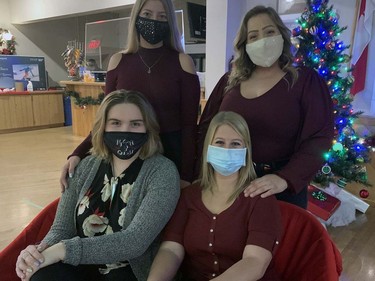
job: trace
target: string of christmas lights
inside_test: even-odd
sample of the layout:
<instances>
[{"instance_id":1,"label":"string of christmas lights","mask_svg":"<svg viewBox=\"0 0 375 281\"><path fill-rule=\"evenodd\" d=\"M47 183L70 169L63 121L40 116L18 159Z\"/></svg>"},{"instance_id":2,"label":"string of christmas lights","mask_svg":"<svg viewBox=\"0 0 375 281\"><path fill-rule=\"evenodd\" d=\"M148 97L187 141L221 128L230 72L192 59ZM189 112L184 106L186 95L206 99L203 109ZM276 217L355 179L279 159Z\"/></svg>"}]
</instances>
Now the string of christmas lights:
<instances>
[{"instance_id":1,"label":"string of christmas lights","mask_svg":"<svg viewBox=\"0 0 375 281\"><path fill-rule=\"evenodd\" d=\"M351 75L352 69L347 66L350 61L351 57L344 52L351 46L338 39L339 35L347 28L338 26L339 16L334 10L332 5L328 7L328 0L307 0L307 6L299 19L297 19L298 26L292 30L292 42L294 46L294 50L295 58L294 63L298 66L304 65L315 69L326 81L331 95L334 107L335 125L335 137L331 149L323 156L326 162L322 169L317 174L314 181L326 187L330 182L334 182L344 188L347 182L354 181L369 185L366 168L363 164L369 162L369 154L370 148L365 139L358 136L353 128L354 120L363 112L354 112L352 106L353 96L349 93L355 78Z\"/></svg>"}]
</instances>

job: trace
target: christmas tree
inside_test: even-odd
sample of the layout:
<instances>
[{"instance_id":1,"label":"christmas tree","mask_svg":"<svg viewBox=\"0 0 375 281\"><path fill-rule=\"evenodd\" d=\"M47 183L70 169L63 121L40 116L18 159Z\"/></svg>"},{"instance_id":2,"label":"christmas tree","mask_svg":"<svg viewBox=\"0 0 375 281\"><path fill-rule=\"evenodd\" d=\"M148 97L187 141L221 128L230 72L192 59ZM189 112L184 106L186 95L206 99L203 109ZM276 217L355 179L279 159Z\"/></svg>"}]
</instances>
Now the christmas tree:
<instances>
[{"instance_id":1,"label":"christmas tree","mask_svg":"<svg viewBox=\"0 0 375 281\"><path fill-rule=\"evenodd\" d=\"M294 62L297 66L305 65L314 69L324 78L330 91L334 107L335 125L335 136L332 147L324 156L326 162L322 168L317 174L314 181L326 187L331 181L337 183L340 187L344 187L348 181L354 181L369 185L367 178L367 173L364 163L369 161L369 147L364 138L359 137L353 128L353 122L362 112L354 112L351 104L353 99L350 93L350 89L353 83L353 78L351 74L352 69L347 66L350 60L350 56L346 52L350 46L339 40L339 36L347 27L339 27L338 22L339 17L334 10L332 5L328 7L328 0L307 0L307 6L299 19L297 19L298 26L292 30L292 42L294 46L295 57Z\"/></svg>"}]
</instances>

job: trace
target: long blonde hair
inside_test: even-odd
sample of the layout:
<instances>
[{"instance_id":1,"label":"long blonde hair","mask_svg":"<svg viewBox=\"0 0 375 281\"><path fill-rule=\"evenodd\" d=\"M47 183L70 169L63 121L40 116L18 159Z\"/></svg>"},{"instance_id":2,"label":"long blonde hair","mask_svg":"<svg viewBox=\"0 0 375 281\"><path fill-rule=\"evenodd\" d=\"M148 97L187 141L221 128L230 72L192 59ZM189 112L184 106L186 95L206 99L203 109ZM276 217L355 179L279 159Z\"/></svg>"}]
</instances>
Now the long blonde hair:
<instances>
[{"instance_id":1,"label":"long blonde hair","mask_svg":"<svg viewBox=\"0 0 375 281\"><path fill-rule=\"evenodd\" d=\"M200 182L202 189L212 191L216 184L213 167L207 161L207 155L208 147L212 142L218 128L223 125L228 125L242 138L247 149L246 162L246 166L240 168L239 172L239 176L236 184L236 188L227 201L230 201L238 197L239 195L251 181L255 179L256 175L252 159L250 133L246 122L243 117L236 113L228 111L229 112L221 111L215 115L211 121L206 134L202 155L202 161L200 177Z\"/></svg>"},{"instance_id":2,"label":"long blonde hair","mask_svg":"<svg viewBox=\"0 0 375 281\"><path fill-rule=\"evenodd\" d=\"M292 65L293 61L293 58L290 50L292 45L290 37L291 33L275 10L271 7L257 6L247 12L242 21L234 42L235 57L232 63L233 67L229 76L228 85L226 90L233 88L241 82L247 80L252 74L256 67L256 66L250 59L246 52L247 34L247 23L251 18L260 14L267 14L275 24L280 32L284 41L283 51L278 61L279 65L282 70L290 73L292 77L292 87L298 78L297 69Z\"/></svg>"},{"instance_id":3,"label":"long blonde hair","mask_svg":"<svg viewBox=\"0 0 375 281\"><path fill-rule=\"evenodd\" d=\"M171 0L157 0L162 3L165 10L170 30L169 38L164 41L164 45L181 53L185 53L184 52L181 42L181 36L178 29L174 6ZM126 45L124 53L136 53L139 48L139 36L136 30L135 24L137 17L142 9L144 5L148 0L137 0L134 4L131 14L130 19L128 30L127 47Z\"/></svg>"},{"instance_id":4,"label":"long blonde hair","mask_svg":"<svg viewBox=\"0 0 375 281\"><path fill-rule=\"evenodd\" d=\"M96 114L96 118L93 126L92 135L92 142L93 146L91 150L91 153L98 156L107 161L112 160L112 153L104 142L103 134L104 134L109 111L115 105L124 103L133 104L138 107L142 115L148 137L146 142L140 150L139 158L146 159L158 153L162 153L163 149L159 135L159 125L157 121L156 115L149 101L140 93L136 91L116 90L106 96L100 105Z\"/></svg>"}]
</instances>

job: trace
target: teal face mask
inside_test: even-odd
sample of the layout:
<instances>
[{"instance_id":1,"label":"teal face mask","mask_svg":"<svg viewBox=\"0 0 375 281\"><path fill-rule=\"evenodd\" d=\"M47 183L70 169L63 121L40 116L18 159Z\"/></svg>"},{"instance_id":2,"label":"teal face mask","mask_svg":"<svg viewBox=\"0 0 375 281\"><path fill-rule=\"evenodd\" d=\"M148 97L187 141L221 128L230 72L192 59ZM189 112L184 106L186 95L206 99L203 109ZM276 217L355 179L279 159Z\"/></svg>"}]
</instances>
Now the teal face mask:
<instances>
[{"instance_id":1,"label":"teal face mask","mask_svg":"<svg viewBox=\"0 0 375 281\"><path fill-rule=\"evenodd\" d=\"M247 150L246 148L236 149L228 149L215 146L209 145L207 153L207 162L210 163L214 170L224 176L228 176L238 171L241 167L246 165L246 154Z\"/></svg>"}]
</instances>

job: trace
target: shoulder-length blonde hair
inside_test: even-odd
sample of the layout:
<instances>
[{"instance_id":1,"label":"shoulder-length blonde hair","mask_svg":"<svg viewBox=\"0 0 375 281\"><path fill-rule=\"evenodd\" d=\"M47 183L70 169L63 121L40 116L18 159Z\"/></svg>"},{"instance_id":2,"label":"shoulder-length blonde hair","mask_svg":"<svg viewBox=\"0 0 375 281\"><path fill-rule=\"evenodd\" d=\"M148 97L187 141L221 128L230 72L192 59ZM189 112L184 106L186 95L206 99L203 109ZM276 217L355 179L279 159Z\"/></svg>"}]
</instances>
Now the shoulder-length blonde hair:
<instances>
[{"instance_id":1,"label":"shoulder-length blonde hair","mask_svg":"<svg viewBox=\"0 0 375 281\"><path fill-rule=\"evenodd\" d=\"M202 155L202 163L200 177L200 183L203 189L206 189L212 191L216 184L213 167L207 161L207 155L208 147L212 142L218 128L223 125L229 125L241 137L247 150L246 159L246 166L240 168L235 191L231 195L228 201L237 198L249 183L256 178L256 175L252 159L250 133L246 122L243 117L236 113L228 111L229 112L221 111L215 115L211 121L206 134Z\"/></svg>"},{"instance_id":2,"label":"shoulder-length blonde hair","mask_svg":"<svg viewBox=\"0 0 375 281\"><path fill-rule=\"evenodd\" d=\"M235 56L233 62L233 67L229 77L227 89L228 90L234 87L251 76L256 67L256 66L250 59L246 52L247 36L247 23L251 18L260 14L267 14L275 24L280 32L284 41L283 51L278 61L280 68L285 71L290 73L292 76L292 87L298 78L297 69L292 65L293 59L291 52L291 48L292 44L290 39L291 33L275 10L271 7L257 6L247 12L242 21L234 42L234 46Z\"/></svg>"},{"instance_id":3,"label":"shoulder-length blonde hair","mask_svg":"<svg viewBox=\"0 0 375 281\"><path fill-rule=\"evenodd\" d=\"M178 29L174 6L171 0L157 0L162 3L165 10L170 31L169 38L164 40L164 45L181 53L185 53L184 52L181 42L181 36ZM126 47L124 53L136 53L139 48L139 36L136 30L135 24L137 17L142 9L144 5L148 0L137 0L134 5L132 9L128 30L127 46Z\"/></svg>"},{"instance_id":4,"label":"shoulder-length blonde hair","mask_svg":"<svg viewBox=\"0 0 375 281\"><path fill-rule=\"evenodd\" d=\"M93 146L91 150L91 153L100 157L109 162L112 158L112 154L104 142L103 136L104 134L109 110L115 105L124 103L136 105L141 112L148 137L146 142L140 150L140 158L145 159L150 157L158 153L162 153L163 150L159 135L159 125L157 121L156 115L151 105L145 97L140 93L136 91L116 90L105 97L98 109L92 132L92 142Z\"/></svg>"}]
</instances>

